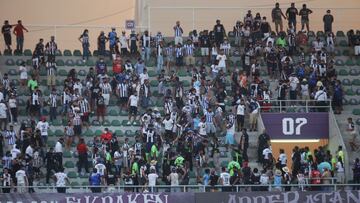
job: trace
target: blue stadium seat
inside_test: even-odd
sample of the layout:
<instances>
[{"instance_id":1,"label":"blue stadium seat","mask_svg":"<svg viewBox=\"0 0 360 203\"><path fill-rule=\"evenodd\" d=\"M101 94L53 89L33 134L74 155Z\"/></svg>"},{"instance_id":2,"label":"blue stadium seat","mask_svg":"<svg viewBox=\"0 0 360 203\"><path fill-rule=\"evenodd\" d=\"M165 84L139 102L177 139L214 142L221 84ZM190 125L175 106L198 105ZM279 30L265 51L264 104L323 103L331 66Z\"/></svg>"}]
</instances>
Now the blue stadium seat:
<instances>
[{"instance_id":1,"label":"blue stadium seat","mask_svg":"<svg viewBox=\"0 0 360 203\"><path fill-rule=\"evenodd\" d=\"M72 56L72 54L70 50L66 49L65 49L63 53L65 57L66 56Z\"/></svg>"}]
</instances>

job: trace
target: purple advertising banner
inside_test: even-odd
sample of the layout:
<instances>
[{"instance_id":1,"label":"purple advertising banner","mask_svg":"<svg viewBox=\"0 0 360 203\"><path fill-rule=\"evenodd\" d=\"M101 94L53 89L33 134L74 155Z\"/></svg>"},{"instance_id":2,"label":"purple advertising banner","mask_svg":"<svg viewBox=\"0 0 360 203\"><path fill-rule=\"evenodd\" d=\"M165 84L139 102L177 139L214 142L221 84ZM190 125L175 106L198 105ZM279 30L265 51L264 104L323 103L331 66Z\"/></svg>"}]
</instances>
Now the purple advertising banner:
<instances>
[{"instance_id":1,"label":"purple advertising banner","mask_svg":"<svg viewBox=\"0 0 360 203\"><path fill-rule=\"evenodd\" d=\"M69 193L65 194L57 193L30 193L22 194L16 193L4 194L0 194L0 203L29 203L27 202L36 203L45 203L49 202L56 203L195 203L194 193L188 192L190 193Z\"/></svg>"},{"instance_id":2,"label":"purple advertising banner","mask_svg":"<svg viewBox=\"0 0 360 203\"><path fill-rule=\"evenodd\" d=\"M327 112L323 113L262 113L261 115L266 131L269 135L272 140L281 139L329 139L329 116Z\"/></svg>"},{"instance_id":3,"label":"purple advertising banner","mask_svg":"<svg viewBox=\"0 0 360 203\"><path fill-rule=\"evenodd\" d=\"M360 203L360 191L350 191L320 192L306 192L292 191L290 192L250 192L228 193L196 193L195 196L196 200L194 201L197 203Z\"/></svg>"}]
</instances>

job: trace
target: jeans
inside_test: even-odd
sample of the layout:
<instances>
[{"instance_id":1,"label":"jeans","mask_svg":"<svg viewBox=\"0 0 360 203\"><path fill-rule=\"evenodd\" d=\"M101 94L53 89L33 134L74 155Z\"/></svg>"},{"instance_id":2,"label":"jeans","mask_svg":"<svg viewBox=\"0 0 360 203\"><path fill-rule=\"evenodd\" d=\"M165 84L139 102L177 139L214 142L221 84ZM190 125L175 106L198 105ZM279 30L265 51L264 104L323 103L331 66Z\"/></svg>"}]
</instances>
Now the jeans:
<instances>
[{"instance_id":1,"label":"jeans","mask_svg":"<svg viewBox=\"0 0 360 203\"><path fill-rule=\"evenodd\" d=\"M160 74L160 73L163 68L164 60L163 61L163 56L161 55L160 54L157 58L157 73Z\"/></svg>"},{"instance_id":2,"label":"jeans","mask_svg":"<svg viewBox=\"0 0 360 203\"><path fill-rule=\"evenodd\" d=\"M57 107L50 107L50 113L49 111L50 117L50 121L56 120L57 114Z\"/></svg>"},{"instance_id":3,"label":"jeans","mask_svg":"<svg viewBox=\"0 0 360 203\"><path fill-rule=\"evenodd\" d=\"M17 48L16 49L22 53L23 49L24 37L17 37L16 40L17 44Z\"/></svg>"},{"instance_id":4,"label":"jeans","mask_svg":"<svg viewBox=\"0 0 360 203\"><path fill-rule=\"evenodd\" d=\"M143 47L143 49L141 53L141 59L145 61L148 61L150 58L150 51L151 51L150 47Z\"/></svg>"},{"instance_id":5,"label":"jeans","mask_svg":"<svg viewBox=\"0 0 360 203\"><path fill-rule=\"evenodd\" d=\"M98 48L98 55L101 56L105 56L105 44L101 44Z\"/></svg>"},{"instance_id":6,"label":"jeans","mask_svg":"<svg viewBox=\"0 0 360 203\"><path fill-rule=\"evenodd\" d=\"M87 61L89 58L89 44L88 43L84 43L82 44L83 50L83 60L85 60L85 57Z\"/></svg>"},{"instance_id":7,"label":"jeans","mask_svg":"<svg viewBox=\"0 0 360 203\"><path fill-rule=\"evenodd\" d=\"M17 119L18 115L17 108L10 108L11 116L11 122L14 123L14 122L16 123L19 121Z\"/></svg>"},{"instance_id":8,"label":"jeans","mask_svg":"<svg viewBox=\"0 0 360 203\"><path fill-rule=\"evenodd\" d=\"M82 153L80 154L79 155L78 171L78 173L81 173L82 168L84 168L87 174L88 172L89 174L88 165L87 153Z\"/></svg>"}]
</instances>

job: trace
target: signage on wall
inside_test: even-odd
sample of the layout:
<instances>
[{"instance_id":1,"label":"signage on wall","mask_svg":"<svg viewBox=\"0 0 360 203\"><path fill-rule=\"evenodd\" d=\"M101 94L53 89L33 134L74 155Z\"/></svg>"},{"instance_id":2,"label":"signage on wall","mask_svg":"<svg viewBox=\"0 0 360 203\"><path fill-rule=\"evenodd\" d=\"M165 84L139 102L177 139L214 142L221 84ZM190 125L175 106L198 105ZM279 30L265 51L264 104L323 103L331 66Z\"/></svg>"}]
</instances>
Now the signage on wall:
<instances>
[{"instance_id":1,"label":"signage on wall","mask_svg":"<svg viewBox=\"0 0 360 203\"><path fill-rule=\"evenodd\" d=\"M135 29L135 20L126 20L125 23L125 28L129 30L134 29Z\"/></svg>"},{"instance_id":2,"label":"signage on wall","mask_svg":"<svg viewBox=\"0 0 360 203\"><path fill-rule=\"evenodd\" d=\"M326 112L324 113L262 113L261 115L266 131L269 135L272 140L281 139L287 139L285 140L294 139L329 139L329 122L328 113Z\"/></svg>"}]
</instances>

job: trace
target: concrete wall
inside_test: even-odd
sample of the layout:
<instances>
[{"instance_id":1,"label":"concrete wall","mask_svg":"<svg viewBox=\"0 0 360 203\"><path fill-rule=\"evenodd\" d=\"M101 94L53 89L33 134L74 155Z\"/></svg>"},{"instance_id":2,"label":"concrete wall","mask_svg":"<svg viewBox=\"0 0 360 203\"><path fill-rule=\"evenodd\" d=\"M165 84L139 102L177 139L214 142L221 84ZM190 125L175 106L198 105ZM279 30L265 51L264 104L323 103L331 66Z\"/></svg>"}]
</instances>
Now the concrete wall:
<instances>
[{"instance_id":1,"label":"concrete wall","mask_svg":"<svg viewBox=\"0 0 360 203\"><path fill-rule=\"evenodd\" d=\"M217 19L221 19L227 30L231 30L236 20L242 20L247 10L251 9L253 13L259 12L270 20L271 10L274 7L275 1L261 0L254 1L252 0L221 0L223 1L207 0L149 0L143 2L143 16L146 17L150 16L150 20L148 19L142 21L146 24L146 20L150 23L150 27L152 34L160 30L164 33L173 35L172 27L175 23L175 21L180 20L185 31L187 33L194 28L198 29L211 29ZM323 30L322 18L327 9L331 9L335 19L334 30L347 30L351 28L360 28L360 12L358 12L360 7L360 1L354 0L311 0L307 1L285 0L279 0L280 5L283 9L283 13L290 6L290 2L295 2L297 8L301 8L303 3L307 3L308 7L315 12L311 14L310 27L314 30ZM148 16L148 12L150 6L150 14ZM300 16L297 21L300 22ZM164 9L160 8L154 7L163 7ZM164 7L171 7L173 8L164 8Z\"/></svg>"},{"instance_id":2,"label":"concrete wall","mask_svg":"<svg viewBox=\"0 0 360 203\"><path fill-rule=\"evenodd\" d=\"M85 28L89 28L91 44L91 49L96 48L96 39L101 30L108 32L110 26L124 27L126 19L134 19L135 7L135 0L102 0L100 1L92 0L32 0L28 1L24 0L0 0L0 21L2 24L4 20L8 20L14 25L20 18L23 22L24 26L28 28L31 32L25 34L25 48L29 48L34 49L35 45L39 38L44 38L46 42L52 35L56 35L56 40L60 49L80 49L81 45L77 39ZM73 27L66 27L54 29L53 25L70 25ZM0 50L3 50L4 43L1 35L0 44ZM50 25L46 27L40 26L28 26L31 25ZM13 37L13 48L15 44L15 40Z\"/></svg>"}]
</instances>

